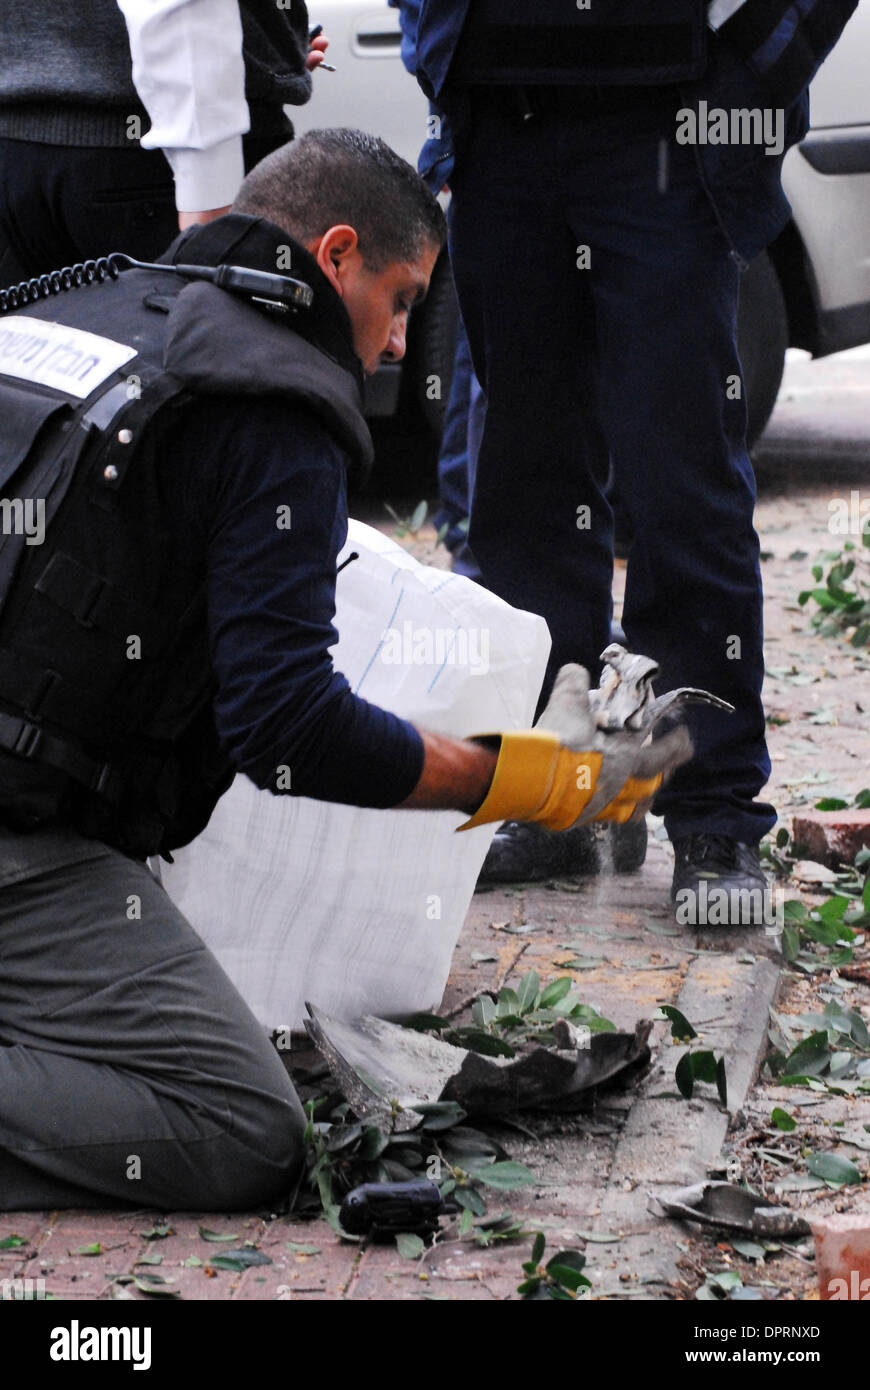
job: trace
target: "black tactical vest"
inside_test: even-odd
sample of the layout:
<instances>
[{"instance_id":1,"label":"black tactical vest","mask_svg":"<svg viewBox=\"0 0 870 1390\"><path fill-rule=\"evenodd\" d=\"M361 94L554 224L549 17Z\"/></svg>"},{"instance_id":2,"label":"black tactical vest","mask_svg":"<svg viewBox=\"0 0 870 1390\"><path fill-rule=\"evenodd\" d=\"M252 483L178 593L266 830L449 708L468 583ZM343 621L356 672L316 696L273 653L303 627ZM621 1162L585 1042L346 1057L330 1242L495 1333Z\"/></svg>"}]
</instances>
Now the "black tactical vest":
<instances>
[{"instance_id":1,"label":"black tactical vest","mask_svg":"<svg viewBox=\"0 0 870 1390\"><path fill-rule=\"evenodd\" d=\"M141 859L183 845L201 830L235 771L215 731L211 703L215 685L208 653L205 578L170 542L155 458L171 437L173 416L194 398L272 395L299 399L315 410L352 460L368 466L372 443L360 411L360 375L322 350L301 316L296 330L208 283L189 283L176 274L131 270L115 280L61 295L0 318L0 821L21 831L57 819ZM183 261L195 263L251 259L237 253L252 239L271 224L233 214L185 239ZM226 254L203 256L220 244L222 223Z\"/></svg>"}]
</instances>

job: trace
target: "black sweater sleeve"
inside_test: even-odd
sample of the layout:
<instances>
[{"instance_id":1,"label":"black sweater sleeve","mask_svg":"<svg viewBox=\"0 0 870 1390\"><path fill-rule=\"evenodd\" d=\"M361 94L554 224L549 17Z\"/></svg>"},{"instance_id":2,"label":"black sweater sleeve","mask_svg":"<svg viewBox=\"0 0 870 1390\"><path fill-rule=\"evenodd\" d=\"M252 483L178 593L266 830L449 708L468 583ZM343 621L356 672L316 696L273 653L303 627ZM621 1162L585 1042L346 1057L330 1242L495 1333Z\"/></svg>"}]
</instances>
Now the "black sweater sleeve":
<instances>
[{"instance_id":1,"label":"black sweater sleeve","mask_svg":"<svg viewBox=\"0 0 870 1390\"><path fill-rule=\"evenodd\" d=\"M218 685L215 708L218 731L241 770L261 789L363 806L391 807L405 799L420 778L424 756L421 736L410 723L356 696L332 662L329 649L338 639L333 625L337 555L347 536L345 457L312 410L297 403L265 398L247 402L211 400L191 406L173 444L176 457L184 459L184 509L187 523L199 537L207 558L210 647Z\"/></svg>"}]
</instances>

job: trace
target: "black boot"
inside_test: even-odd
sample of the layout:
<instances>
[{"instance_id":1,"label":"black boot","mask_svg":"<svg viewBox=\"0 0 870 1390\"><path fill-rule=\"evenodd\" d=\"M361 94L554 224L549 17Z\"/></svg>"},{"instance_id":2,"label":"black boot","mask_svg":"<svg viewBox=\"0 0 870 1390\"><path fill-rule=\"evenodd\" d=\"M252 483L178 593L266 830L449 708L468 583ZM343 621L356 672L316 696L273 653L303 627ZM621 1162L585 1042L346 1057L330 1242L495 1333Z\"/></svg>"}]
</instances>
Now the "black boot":
<instances>
[{"instance_id":1,"label":"black boot","mask_svg":"<svg viewBox=\"0 0 870 1390\"><path fill-rule=\"evenodd\" d=\"M638 869L645 861L647 842L646 820L623 824L598 822L562 831L552 831L532 822L506 821L496 833L478 879L480 884L537 881L555 878L613 872L624 873Z\"/></svg>"},{"instance_id":2,"label":"black boot","mask_svg":"<svg viewBox=\"0 0 870 1390\"><path fill-rule=\"evenodd\" d=\"M696 833L673 841L675 860L671 894L678 923L691 925L742 926L767 924L771 918L770 886L761 864L758 845L743 843L722 834Z\"/></svg>"}]
</instances>

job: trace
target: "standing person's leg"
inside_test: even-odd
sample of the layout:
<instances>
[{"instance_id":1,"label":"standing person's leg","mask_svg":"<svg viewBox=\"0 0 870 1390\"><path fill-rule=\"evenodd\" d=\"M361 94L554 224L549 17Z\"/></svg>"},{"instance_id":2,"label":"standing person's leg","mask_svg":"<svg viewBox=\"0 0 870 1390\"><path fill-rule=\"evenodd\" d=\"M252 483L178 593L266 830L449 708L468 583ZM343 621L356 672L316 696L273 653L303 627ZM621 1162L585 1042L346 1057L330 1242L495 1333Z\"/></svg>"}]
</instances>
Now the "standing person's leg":
<instances>
[{"instance_id":1,"label":"standing person's leg","mask_svg":"<svg viewBox=\"0 0 870 1390\"><path fill-rule=\"evenodd\" d=\"M469 533L470 545L486 585L510 603L545 616L554 643L538 708L546 701L555 671L565 662L578 661L596 674L611 632L612 512L604 492L610 463L598 415L593 305L584 260L566 216L555 112L525 120L509 107L510 96L496 91L476 99L470 132L459 153L451 183L455 198L451 247L456 281L485 407ZM559 833L510 821L495 834L480 880L502 882L597 872L601 864L599 836L591 825ZM617 873L639 868L647 852L645 822L608 827L610 858Z\"/></svg>"},{"instance_id":2,"label":"standing person's leg","mask_svg":"<svg viewBox=\"0 0 870 1390\"><path fill-rule=\"evenodd\" d=\"M473 373L470 350L461 315L458 320L453 372L438 461L439 509L433 521L438 530L447 525L446 546L454 554L466 539L459 525L467 521L470 509L470 495L468 489L468 461L467 457L470 390Z\"/></svg>"},{"instance_id":3,"label":"standing person's leg","mask_svg":"<svg viewBox=\"0 0 870 1390\"><path fill-rule=\"evenodd\" d=\"M129 147L99 148L57 146L0 138L0 242L10 247L10 261L16 261L17 278L35 276L71 264L122 250L140 259L150 259L161 253L178 232L172 173L162 152L144 150L133 141Z\"/></svg>"},{"instance_id":4,"label":"standing person's leg","mask_svg":"<svg viewBox=\"0 0 870 1390\"><path fill-rule=\"evenodd\" d=\"M469 384L469 396L466 449L466 494L468 501L466 516L469 521L476 481L477 465L486 417L486 399L472 366ZM467 532L455 551L453 571L466 575L478 582L482 582L482 575L468 543Z\"/></svg>"},{"instance_id":5,"label":"standing person's leg","mask_svg":"<svg viewBox=\"0 0 870 1390\"><path fill-rule=\"evenodd\" d=\"M46 828L22 836L0 827L0 1210L125 1204L199 1210L230 1210L277 1200L290 1189L302 1160L304 1115L283 1066L266 1035L213 957L143 864L69 830Z\"/></svg>"},{"instance_id":6,"label":"standing person's leg","mask_svg":"<svg viewBox=\"0 0 870 1390\"><path fill-rule=\"evenodd\" d=\"M153 260L179 235L174 179L163 151L143 149L136 139L121 147L76 147L0 138L0 289L20 280L120 250L138 259ZM246 173L257 162L293 136L293 127L282 111L257 109L257 126L242 138Z\"/></svg>"},{"instance_id":7,"label":"standing person's leg","mask_svg":"<svg viewBox=\"0 0 870 1390\"><path fill-rule=\"evenodd\" d=\"M752 845L775 823L773 808L754 800L769 776L762 704L762 600L757 537L753 528L754 479L745 444L745 406L736 341L738 270L700 182L692 149L674 144L676 106L663 93L633 115L567 127L562 153L566 166L582 172L573 185L572 219L576 230L593 242L590 276L598 333L600 407L622 501L631 515L635 534L629 561L623 622L630 644L661 662L660 691L686 684L708 688L737 706L733 716L694 706L688 716L696 748L695 760L681 768L655 802L673 839L704 831Z\"/></svg>"},{"instance_id":8,"label":"standing person's leg","mask_svg":"<svg viewBox=\"0 0 870 1390\"><path fill-rule=\"evenodd\" d=\"M595 331L587 271L579 270L576 240L566 220L552 118L538 116L527 122L509 110L507 97L495 91L476 98L472 122L451 180L457 202L452 216L451 253L458 293L478 377L486 399L486 416L478 461L469 540L487 586L513 605L544 615L554 640L545 694L558 666L576 660L595 671L609 639L612 577L611 512L603 491L608 471L607 447L598 421L595 376Z\"/></svg>"}]
</instances>

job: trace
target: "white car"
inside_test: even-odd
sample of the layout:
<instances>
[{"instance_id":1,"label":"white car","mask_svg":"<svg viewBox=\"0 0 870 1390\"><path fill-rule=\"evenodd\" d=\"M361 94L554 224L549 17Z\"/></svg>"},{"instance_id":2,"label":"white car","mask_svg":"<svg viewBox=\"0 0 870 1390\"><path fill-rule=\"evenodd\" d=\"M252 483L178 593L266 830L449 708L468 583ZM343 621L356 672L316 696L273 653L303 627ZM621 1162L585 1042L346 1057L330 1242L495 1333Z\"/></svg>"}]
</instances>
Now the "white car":
<instances>
[{"instance_id":1,"label":"white car","mask_svg":"<svg viewBox=\"0 0 870 1390\"><path fill-rule=\"evenodd\" d=\"M788 152L783 165L783 184L793 208L793 218L775 242L752 263L742 282L738 341L747 383L750 444L759 437L774 407L788 346L806 349L816 358L870 341L870 0L861 0L839 43L817 74L811 88L811 130L801 144ZM312 23L321 23L330 41L328 57L338 71L314 75L315 91L308 106L289 109L297 132L330 125L355 126L379 135L414 166L426 134L427 100L401 62L398 11L374 0L310 0ZM440 429L447 391L437 403L426 399L425 377L435 371L449 383L456 313L448 267L443 257L435 271L429 296L410 329L406 362L376 377L370 413L381 414L416 405L437 433Z\"/></svg>"}]
</instances>

